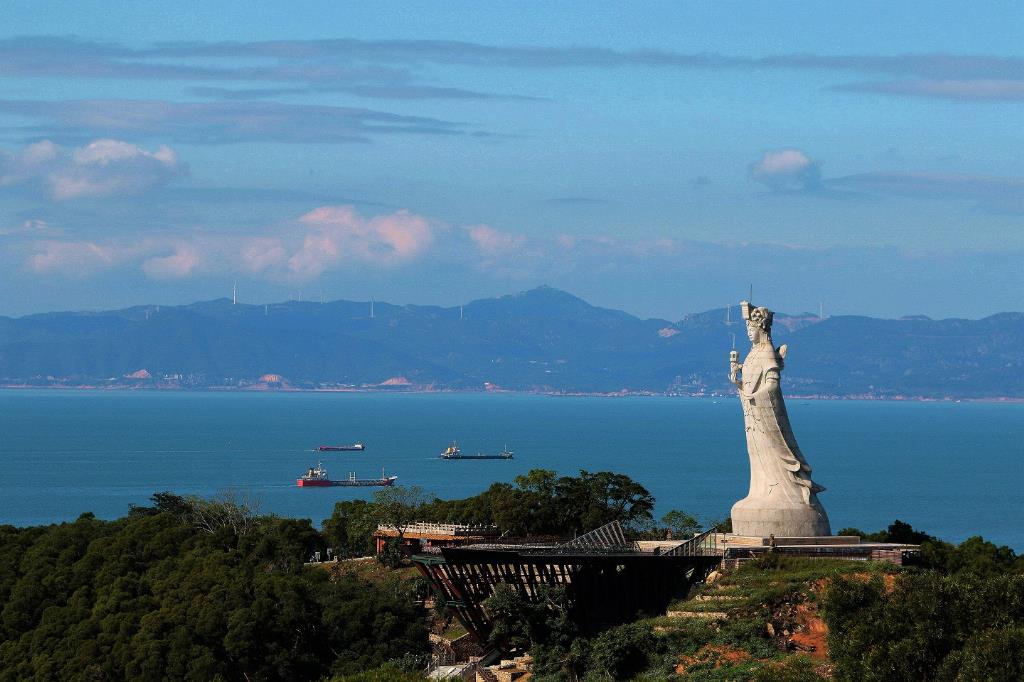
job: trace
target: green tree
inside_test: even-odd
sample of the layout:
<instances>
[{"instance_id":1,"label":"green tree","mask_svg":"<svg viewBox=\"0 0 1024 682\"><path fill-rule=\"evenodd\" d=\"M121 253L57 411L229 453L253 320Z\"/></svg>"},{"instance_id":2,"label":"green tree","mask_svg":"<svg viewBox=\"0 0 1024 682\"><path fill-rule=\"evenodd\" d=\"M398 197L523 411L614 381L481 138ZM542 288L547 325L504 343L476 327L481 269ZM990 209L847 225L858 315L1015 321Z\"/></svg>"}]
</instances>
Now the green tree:
<instances>
[{"instance_id":1,"label":"green tree","mask_svg":"<svg viewBox=\"0 0 1024 682\"><path fill-rule=\"evenodd\" d=\"M528 598L510 584L502 583L497 585L493 594L482 603L492 623L492 629L488 641L498 649L506 652L514 650L525 651L538 644L563 650L567 649L577 637L577 630L570 616L571 604L564 586L541 586L534 598Z\"/></svg>"},{"instance_id":2,"label":"green tree","mask_svg":"<svg viewBox=\"0 0 1024 682\"><path fill-rule=\"evenodd\" d=\"M421 510L429 499L420 486L405 487L399 486L389 486L373 493L373 507L378 523L391 527L397 532L400 545L407 527L420 518Z\"/></svg>"},{"instance_id":3,"label":"green tree","mask_svg":"<svg viewBox=\"0 0 1024 682\"><path fill-rule=\"evenodd\" d=\"M327 544L344 557L364 556L373 553L373 540L372 535L377 526L377 513L372 503L365 500L349 500L336 502L331 516L322 523L323 535Z\"/></svg>"},{"instance_id":4,"label":"green tree","mask_svg":"<svg viewBox=\"0 0 1024 682\"><path fill-rule=\"evenodd\" d=\"M586 669L589 677L609 681L629 679L649 666L650 662L649 654L655 650L655 637L650 625L643 623L631 623L606 630L591 640Z\"/></svg>"},{"instance_id":5,"label":"green tree","mask_svg":"<svg viewBox=\"0 0 1024 682\"><path fill-rule=\"evenodd\" d=\"M1011 572L1024 572L1024 557L1017 556L1013 549L1007 546L998 546L979 536L973 536L957 546L955 550L947 552L944 569L951 573L967 572L979 575L996 576Z\"/></svg>"},{"instance_id":6,"label":"green tree","mask_svg":"<svg viewBox=\"0 0 1024 682\"><path fill-rule=\"evenodd\" d=\"M1024 624L1002 628L988 629L972 635L967 640L962 648L947 659L938 675L938 679L960 682L1002 682L1008 680L1024 680Z\"/></svg>"},{"instance_id":7,"label":"green tree","mask_svg":"<svg viewBox=\"0 0 1024 682\"><path fill-rule=\"evenodd\" d=\"M1024 626L1024 575L1006 575L987 577L968 573L946 576L934 571L903 575L890 591L878 576L866 581L857 577L835 578L826 590L823 601L824 615L829 628L829 646L838 680L875 680L980 679L967 672L983 669L982 657L990 656L991 670L1013 670L1021 664L1020 655L1007 651L1000 654L997 643L1016 641L1017 629Z\"/></svg>"},{"instance_id":8,"label":"green tree","mask_svg":"<svg viewBox=\"0 0 1024 682\"><path fill-rule=\"evenodd\" d=\"M257 516L238 525L230 522L200 527L193 521L193 500L160 493L151 507L136 507L123 519L102 522L87 514L74 522L35 528L0 527L0 680L75 679L189 680L318 679L332 673L369 669L411 653L419 656L429 651L425 615L411 597L412 586L402 582L370 582L350 576L335 579L325 570L303 566L303 560L324 541L307 520Z\"/></svg>"},{"instance_id":9,"label":"green tree","mask_svg":"<svg viewBox=\"0 0 1024 682\"><path fill-rule=\"evenodd\" d=\"M579 477L562 477L556 483L555 492L560 508L560 525L563 532L583 533L616 520L626 525L650 521L655 499L644 487L627 476L608 472L592 473L581 469Z\"/></svg>"},{"instance_id":10,"label":"green tree","mask_svg":"<svg viewBox=\"0 0 1024 682\"><path fill-rule=\"evenodd\" d=\"M914 529L910 524L897 520L886 529L873 533L867 533L855 528L846 528L840 531L839 535L858 535L873 542L893 542L920 545L920 557L916 563L922 567L948 573L966 572L982 575L997 575L1009 572L1024 572L1024 557L1018 556L1013 549L1007 546L998 546L979 536L970 537L958 546L941 540L927 533Z\"/></svg>"},{"instance_id":11,"label":"green tree","mask_svg":"<svg viewBox=\"0 0 1024 682\"><path fill-rule=\"evenodd\" d=\"M493 594L484 601L483 605L491 621L492 626L488 641L494 647L505 652L514 650L525 651L536 641L535 624L537 617L537 608L522 596L516 588L506 583L500 583L495 588Z\"/></svg>"},{"instance_id":12,"label":"green tree","mask_svg":"<svg viewBox=\"0 0 1024 682\"><path fill-rule=\"evenodd\" d=\"M702 530L701 524L696 518L684 512L677 510L671 510L662 517L661 522L672 534L673 538L678 539L689 538Z\"/></svg>"}]
</instances>

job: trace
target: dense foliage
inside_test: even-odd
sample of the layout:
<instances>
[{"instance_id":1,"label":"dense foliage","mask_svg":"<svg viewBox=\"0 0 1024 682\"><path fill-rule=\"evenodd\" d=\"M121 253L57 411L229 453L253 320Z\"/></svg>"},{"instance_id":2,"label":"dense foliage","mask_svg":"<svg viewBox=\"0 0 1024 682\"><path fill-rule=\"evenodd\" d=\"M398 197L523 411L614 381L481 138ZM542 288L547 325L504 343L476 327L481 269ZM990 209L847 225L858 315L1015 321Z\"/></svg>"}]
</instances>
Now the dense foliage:
<instances>
[{"instance_id":1,"label":"dense foliage","mask_svg":"<svg viewBox=\"0 0 1024 682\"><path fill-rule=\"evenodd\" d=\"M126 518L103 522L86 513L73 523L31 528L0 527L0 680L28 679L237 679L241 680L312 679L371 668L409 653L424 653L428 648L424 615L400 584L379 585L350 576L335 576L320 568L302 566L311 553L324 548L324 541L308 521L259 516L235 500L201 501L159 493L150 508L135 508Z\"/></svg>"},{"instance_id":2,"label":"dense foliage","mask_svg":"<svg viewBox=\"0 0 1024 682\"><path fill-rule=\"evenodd\" d=\"M519 535L569 535L619 519L635 536L696 533L702 524L675 509L655 524L651 494L627 476L601 472L560 477L549 470L536 470L464 500L437 500L412 487L377 491L372 501L340 501L320 534L306 521L259 515L250 501L230 495L207 501L158 492L151 507L133 508L125 518L103 522L86 513L72 523L28 528L0 527L0 679L110 679L294 680L330 678L363 681L416 679L428 650L426 615L415 599L416 583L372 561L375 572L331 571L303 564L313 553L333 546L350 555L367 554L378 522L401 527L413 520L489 523ZM867 534L852 528L840 532L879 541L921 544L921 565L906 568L767 556L699 589L701 600L678 602L676 609L729 612L724 619L647 617L584 637L569 617L571 604L564 588L552 587L528 602L514 588L500 588L485 604L494 621L491 644L502 651L530 651L536 680L670 679L684 670L689 679L819 680L820 672L810 658L788 655L778 633L798 628L799 605L821 600L835 678L842 680L1024 680L1024 559L977 536L953 546L898 520L883 531Z\"/></svg>"},{"instance_id":3,"label":"dense foliage","mask_svg":"<svg viewBox=\"0 0 1024 682\"><path fill-rule=\"evenodd\" d=\"M324 522L324 533L331 545L347 555L363 555L372 549L369 537L378 522L397 525L415 520L424 521L496 525L503 532L518 536L574 536L618 519L637 534L649 530L653 523L654 498L643 486L621 473L579 471L579 476L559 476L551 470L535 469L524 475L516 477L513 484L495 483L482 493L468 498L451 500L429 499L418 490L397 488L376 492L373 502L349 501L336 503L332 516ZM677 530L684 530L697 522L678 511L670 520Z\"/></svg>"},{"instance_id":4,"label":"dense foliage","mask_svg":"<svg viewBox=\"0 0 1024 682\"><path fill-rule=\"evenodd\" d=\"M829 588L824 601L830 633L831 653L839 680L917 681L922 680L1024 680L1024 574L984 577L966 573L948 576L932 571L903 576L890 590L881 579L864 580L856 577L835 580Z\"/></svg>"},{"instance_id":5,"label":"dense foliage","mask_svg":"<svg viewBox=\"0 0 1024 682\"><path fill-rule=\"evenodd\" d=\"M588 673L591 678L612 680L627 679L650 665L652 654L656 653L654 632L648 624L634 623L607 629L590 639L581 637L569 615L570 605L564 586L542 588L539 601L527 601L516 589L502 584L484 604L494 623L490 644L503 651L513 650L530 651L534 658L533 671L539 678L562 679L575 679Z\"/></svg>"},{"instance_id":6,"label":"dense foliage","mask_svg":"<svg viewBox=\"0 0 1024 682\"><path fill-rule=\"evenodd\" d=\"M897 520L886 529L872 533L865 533L854 527L840 530L839 535L858 535L868 541L916 544L921 545L921 557L917 563L920 567L950 574L964 572L980 575L1000 575L1009 572L1024 573L1024 556L1017 556L1011 547L999 546L979 536L969 538L958 546L941 540L925 532L916 530L910 524Z\"/></svg>"},{"instance_id":7,"label":"dense foliage","mask_svg":"<svg viewBox=\"0 0 1024 682\"><path fill-rule=\"evenodd\" d=\"M975 535L959 545L949 544L898 520L882 531L866 534L856 529L846 529L840 534L857 534L873 541L921 544L920 570L910 572L889 585L877 578L866 580L855 576L831 581L823 603L830 632L829 644L839 680L997 680L1024 679L1024 557L1018 557L1010 547L996 545Z\"/></svg>"}]
</instances>

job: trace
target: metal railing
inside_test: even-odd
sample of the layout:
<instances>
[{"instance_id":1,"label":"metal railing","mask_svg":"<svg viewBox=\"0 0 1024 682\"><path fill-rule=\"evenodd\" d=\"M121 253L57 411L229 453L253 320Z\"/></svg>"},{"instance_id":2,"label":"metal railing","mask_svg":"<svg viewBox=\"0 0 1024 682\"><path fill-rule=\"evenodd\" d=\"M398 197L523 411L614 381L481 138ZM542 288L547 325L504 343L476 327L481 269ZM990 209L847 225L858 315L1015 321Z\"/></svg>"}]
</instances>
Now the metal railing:
<instances>
[{"instance_id":1,"label":"metal railing","mask_svg":"<svg viewBox=\"0 0 1024 682\"><path fill-rule=\"evenodd\" d=\"M564 544L564 548L593 549L634 549L634 544L626 539L622 526L617 519L607 524L582 535Z\"/></svg>"},{"instance_id":2,"label":"metal railing","mask_svg":"<svg viewBox=\"0 0 1024 682\"><path fill-rule=\"evenodd\" d=\"M481 536L485 537L498 535L498 530L496 526L483 524L467 524L416 522L403 527L402 533L406 535L415 534L463 536ZM379 524L377 531L398 533L398 528L388 524Z\"/></svg>"},{"instance_id":3,"label":"metal railing","mask_svg":"<svg viewBox=\"0 0 1024 682\"><path fill-rule=\"evenodd\" d=\"M668 556L710 556L719 555L723 553L717 548L717 538L716 533L712 530L708 530L693 537L683 542L678 546L661 554Z\"/></svg>"}]
</instances>

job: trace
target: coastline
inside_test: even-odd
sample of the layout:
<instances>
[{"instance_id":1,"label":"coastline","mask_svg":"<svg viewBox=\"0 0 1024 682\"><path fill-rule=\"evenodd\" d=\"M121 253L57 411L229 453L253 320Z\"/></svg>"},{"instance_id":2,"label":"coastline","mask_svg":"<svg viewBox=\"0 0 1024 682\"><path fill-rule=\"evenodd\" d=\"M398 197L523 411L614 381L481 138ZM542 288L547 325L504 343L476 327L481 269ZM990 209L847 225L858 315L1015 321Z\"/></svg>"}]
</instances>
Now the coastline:
<instances>
[{"instance_id":1,"label":"coastline","mask_svg":"<svg viewBox=\"0 0 1024 682\"><path fill-rule=\"evenodd\" d=\"M561 397L612 398L647 397L721 399L735 399L735 395L727 393L689 393L623 390L611 392L520 390L497 388L466 389L462 388L440 388L410 385L397 386L327 387L308 388L289 385L275 386L260 385L234 386L137 385L126 383L106 385L84 384L0 384L0 390L31 390L89 392L121 392L246 393L344 393L367 394L459 394L474 395L497 394ZM952 395L943 397L906 395L838 394L787 394L783 397L791 400L810 401L856 401L1015 404L1024 403L1024 397L1002 396L965 397Z\"/></svg>"}]
</instances>

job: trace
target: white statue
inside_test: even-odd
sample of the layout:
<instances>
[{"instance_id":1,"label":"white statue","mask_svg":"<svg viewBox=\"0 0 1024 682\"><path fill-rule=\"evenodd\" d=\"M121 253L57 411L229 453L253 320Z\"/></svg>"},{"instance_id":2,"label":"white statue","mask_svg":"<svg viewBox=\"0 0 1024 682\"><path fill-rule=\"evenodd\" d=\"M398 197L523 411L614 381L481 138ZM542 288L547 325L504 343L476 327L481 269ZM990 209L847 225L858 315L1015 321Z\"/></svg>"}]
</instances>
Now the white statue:
<instances>
[{"instance_id":1,"label":"white statue","mask_svg":"<svg viewBox=\"0 0 1024 682\"><path fill-rule=\"evenodd\" d=\"M774 347L771 338L772 312L763 307L754 307L744 300L740 305L752 348L742 364L738 362L737 350L730 353L730 379L737 387L743 411L751 475L748 495L733 506L731 513L733 532L738 535L761 537L802 537L831 535L828 517L816 495L825 489L811 480L811 469L800 450L791 428L779 383L788 346Z\"/></svg>"}]
</instances>

